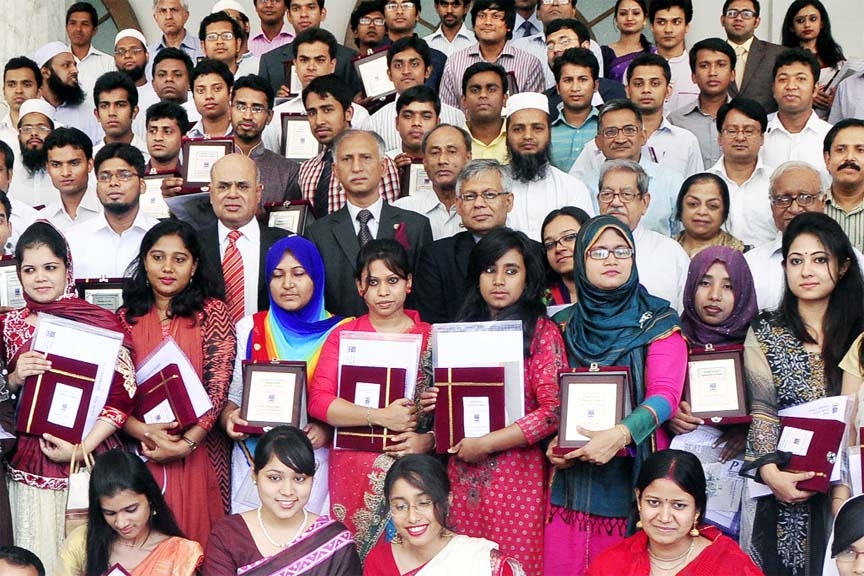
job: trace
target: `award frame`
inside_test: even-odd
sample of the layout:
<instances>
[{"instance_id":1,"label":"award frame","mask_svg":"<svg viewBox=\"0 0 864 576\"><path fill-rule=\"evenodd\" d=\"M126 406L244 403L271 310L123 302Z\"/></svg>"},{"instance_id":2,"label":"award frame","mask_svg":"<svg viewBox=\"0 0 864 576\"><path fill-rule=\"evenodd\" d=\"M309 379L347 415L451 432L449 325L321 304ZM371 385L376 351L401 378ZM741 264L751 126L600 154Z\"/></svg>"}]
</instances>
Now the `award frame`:
<instances>
[{"instance_id":1,"label":"award frame","mask_svg":"<svg viewBox=\"0 0 864 576\"><path fill-rule=\"evenodd\" d=\"M628 367L621 366L601 367L593 363L589 368L576 368L559 372L560 406L561 413L558 438L558 446L552 450L556 455L563 455L582 447L589 442L587 438L573 438L567 434L570 424L570 418L575 417L571 412L571 385L609 385L614 386L614 395L611 399L615 406L614 411L614 423L606 428L611 428L622 420L624 415L625 391L629 389L630 383L630 371Z\"/></svg>"},{"instance_id":2,"label":"award frame","mask_svg":"<svg viewBox=\"0 0 864 576\"><path fill-rule=\"evenodd\" d=\"M144 175L142 178L146 184L146 188L140 199L140 207L142 212L147 215L157 219L166 219L171 217L170 209L161 192L161 187L162 183L166 178L179 176L178 172L172 171Z\"/></svg>"},{"instance_id":3,"label":"award frame","mask_svg":"<svg viewBox=\"0 0 864 576\"><path fill-rule=\"evenodd\" d=\"M387 64L386 60L387 54L387 48L385 47L367 55L355 57L352 62L354 68L361 81L366 98L370 100L396 93L395 87L388 77L389 87L378 86L367 79L370 72L370 68L382 66L382 58L383 60L384 71L386 76Z\"/></svg>"},{"instance_id":4,"label":"award frame","mask_svg":"<svg viewBox=\"0 0 864 576\"><path fill-rule=\"evenodd\" d=\"M288 87L289 91L288 97L290 98L298 95L302 93L302 85L296 72L296 67L292 58L283 62L285 78L285 82L283 85Z\"/></svg>"},{"instance_id":5,"label":"award frame","mask_svg":"<svg viewBox=\"0 0 864 576\"><path fill-rule=\"evenodd\" d=\"M209 170L216 161L223 156L232 153L234 149L234 139L226 139L185 139L182 144L182 153L184 161L182 165L183 193L202 192L209 192L210 186ZM208 157L201 159L197 156L204 154ZM207 173L206 179L203 178L205 169ZM217 154L221 148L222 154Z\"/></svg>"},{"instance_id":6,"label":"award frame","mask_svg":"<svg viewBox=\"0 0 864 576\"><path fill-rule=\"evenodd\" d=\"M285 158L296 161L301 163L320 154L323 149L323 145L318 142L312 131L306 114L288 113L282 113L280 119L282 130L282 134L280 146L282 154ZM305 147L301 148L292 147L289 150L289 142L295 141L298 137ZM295 138L289 138L290 133Z\"/></svg>"},{"instance_id":7,"label":"award frame","mask_svg":"<svg viewBox=\"0 0 864 576\"><path fill-rule=\"evenodd\" d=\"M306 375L307 365L305 361L281 361L259 362L244 360L242 364L243 372L243 396L240 417L248 422L248 426L234 427L238 431L251 434L263 434L267 429L282 425L300 426L302 395L306 385L307 373ZM255 398L255 393L252 389L255 383L253 377L254 373L267 373L293 376L293 389L290 399L292 408L290 414L286 414L286 420L250 419L250 400Z\"/></svg>"},{"instance_id":8,"label":"award frame","mask_svg":"<svg viewBox=\"0 0 864 576\"><path fill-rule=\"evenodd\" d=\"M692 415L703 420L710 425L717 425L743 423L749 423L752 419L749 413L749 408L743 371L743 346L721 346L715 347L710 344L704 348L694 348L688 356L688 365L682 398L693 406L693 387L690 377L695 365L701 362L728 361L733 363L733 370L737 387L736 394L737 408L724 410L692 410Z\"/></svg>"},{"instance_id":9,"label":"award frame","mask_svg":"<svg viewBox=\"0 0 864 576\"><path fill-rule=\"evenodd\" d=\"M105 575L106 576L131 576L131 574L127 571L118 563L113 565Z\"/></svg>"},{"instance_id":10,"label":"award frame","mask_svg":"<svg viewBox=\"0 0 864 576\"><path fill-rule=\"evenodd\" d=\"M122 292L126 282L126 278L109 278L104 277L96 279L94 278L78 279L75 280L75 286L79 297L88 302L114 312L123 304L122 297ZM116 308L112 308L106 305L105 298L113 297L118 299L118 304ZM98 301L102 299L102 304Z\"/></svg>"},{"instance_id":11,"label":"award frame","mask_svg":"<svg viewBox=\"0 0 864 576\"><path fill-rule=\"evenodd\" d=\"M414 162L407 167L408 169L407 178L404 179L402 183L401 197L412 196L429 192L434 193L431 181L426 173L424 164L421 162Z\"/></svg>"},{"instance_id":12,"label":"award frame","mask_svg":"<svg viewBox=\"0 0 864 576\"><path fill-rule=\"evenodd\" d=\"M293 200L280 203L273 203L264 205L268 216L267 226L273 228L280 228L291 232L298 235L303 235L306 229L315 219L312 210L311 203L307 200Z\"/></svg>"},{"instance_id":13,"label":"award frame","mask_svg":"<svg viewBox=\"0 0 864 576\"><path fill-rule=\"evenodd\" d=\"M520 92L520 88L514 71L507 71L508 83L508 88L506 92L510 96L516 94Z\"/></svg>"},{"instance_id":14,"label":"award frame","mask_svg":"<svg viewBox=\"0 0 864 576\"><path fill-rule=\"evenodd\" d=\"M434 368L434 385L440 389L439 398L435 413L436 453L447 453L450 448L466 437L464 403L466 398L484 398L488 401L489 415L489 433L505 427L505 402L504 398L505 380L505 370L503 366L476 368Z\"/></svg>"},{"instance_id":15,"label":"award frame","mask_svg":"<svg viewBox=\"0 0 864 576\"><path fill-rule=\"evenodd\" d=\"M23 289L18 278L17 271L17 261L14 257L11 257L0 260L0 307L9 308L19 308L24 306ZM10 296L10 292L15 290L17 298L13 300Z\"/></svg>"}]
</instances>

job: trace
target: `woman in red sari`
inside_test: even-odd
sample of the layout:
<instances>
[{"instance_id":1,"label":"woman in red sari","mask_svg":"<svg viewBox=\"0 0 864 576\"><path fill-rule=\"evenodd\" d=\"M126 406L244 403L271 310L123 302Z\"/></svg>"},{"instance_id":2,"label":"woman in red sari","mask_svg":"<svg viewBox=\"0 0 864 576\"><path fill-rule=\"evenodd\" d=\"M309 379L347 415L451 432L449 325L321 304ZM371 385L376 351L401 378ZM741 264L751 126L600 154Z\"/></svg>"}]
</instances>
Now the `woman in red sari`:
<instances>
[{"instance_id":1,"label":"woman in red sari","mask_svg":"<svg viewBox=\"0 0 864 576\"><path fill-rule=\"evenodd\" d=\"M361 560L385 532L390 517L388 507L383 495L384 476L396 458L412 453L426 453L434 449L434 435L423 432L430 429L428 418L418 421L417 414L420 396L429 386L431 371L431 353L429 347L430 325L421 321L415 311L404 309L405 299L411 290L412 278L406 252L397 241L381 239L368 242L358 253L357 286L369 309L369 313L340 325L331 332L322 348L318 367L309 386L308 415L333 426L383 426L398 434L388 440L387 451L383 453L349 450L331 451L329 485L333 516L354 532ZM421 334L423 338L415 399L398 399L385 408L367 409L338 397L338 371L340 336L343 331L355 331Z\"/></svg>"},{"instance_id":2,"label":"woman in red sari","mask_svg":"<svg viewBox=\"0 0 864 576\"><path fill-rule=\"evenodd\" d=\"M133 273L124 290L124 306L116 313L132 336L139 361L144 359L168 337L173 338L197 371L213 405L193 426L181 434L168 433L173 424L147 424L132 416L126 421L125 431L140 443L140 453L148 459L148 465L186 537L205 545L213 523L224 515L228 507L229 487L228 443L225 437L212 429L225 401L236 350L235 331L224 303L214 297L213 286L205 266L200 265L201 246L196 233L190 225L178 220L165 220L150 229L142 240L138 256L132 265Z\"/></svg>"},{"instance_id":3,"label":"woman in red sari","mask_svg":"<svg viewBox=\"0 0 864 576\"><path fill-rule=\"evenodd\" d=\"M705 474L696 455L683 451L668 449L653 454L643 463L635 488L639 518L636 528L642 528L636 534L602 552L588 568L587 576L641 576L673 574L680 576L762 576L762 572L734 541L723 535L716 527L700 525L707 502Z\"/></svg>"}]
</instances>

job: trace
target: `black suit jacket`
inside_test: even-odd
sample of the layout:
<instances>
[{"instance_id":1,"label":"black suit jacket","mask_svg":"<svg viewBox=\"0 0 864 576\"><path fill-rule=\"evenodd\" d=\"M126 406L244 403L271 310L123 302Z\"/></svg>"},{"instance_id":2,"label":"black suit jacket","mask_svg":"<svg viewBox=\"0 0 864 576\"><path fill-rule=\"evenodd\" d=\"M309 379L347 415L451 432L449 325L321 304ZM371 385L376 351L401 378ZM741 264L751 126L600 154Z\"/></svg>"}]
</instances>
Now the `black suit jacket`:
<instances>
[{"instance_id":1,"label":"black suit jacket","mask_svg":"<svg viewBox=\"0 0 864 576\"><path fill-rule=\"evenodd\" d=\"M293 43L289 43L268 52L260 57L259 70L259 75L268 81L274 89L274 93L278 93L280 87L286 83L284 67L284 62L295 58ZM353 95L360 91L362 87L352 64L352 59L357 56L357 52L340 44L337 48L335 75L350 84Z\"/></svg>"},{"instance_id":2,"label":"black suit jacket","mask_svg":"<svg viewBox=\"0 0 864 576\"><path fill-rule=\"evenodd\" d=\"M200 239L202 244L204 264L211 270L217 285L217 291L220 298L224 299L225 287L219 244L217 224L213 223L200 231ZM260 233L259 274L258 284L259 288L258 297L258 311L269 309L269 285L265 276L265 264L267 252L278 240L292 234L286 230L264 226L259 223Z\"/></svg>"},{"instance_id":3,"label":"black suit jacket","mask_svg":"<svg viewBox=\"0 0 864 576\"><path fill-rule=\"evenodd\" d=\"M423 320L430 323L454 322L466 296L465 283L470 253L475 245L475 240L471 232L463 231L451 236L435 241L423 249L414 276L414 289L419 312Z\"/></svg>"},{"instance_id":4,"label":"black suit jacket","mask_svg":"<svg viewBox=\"0 0 864 576\"><path fill-rule=\"evenodd\" d=\"M773 67L778 56L787 49L782 46L767 42L754 38L748 56L743 78L737 80L730 85L729 93L731 97L740 96L758 101L769 114L777 111L777 104L773 96Z\"/></svg>"},{"instance_id":5,"label":"black suit jacket","mask_svg":"<svg viewBox=\"0 0 864 576\"><path fill-rule=\"evenodd\" d=\"M356 287L354 274L360 246L347 207L344 207L313 223L306 231L306 235L317 247L324 261L326 274L325 297L325 305L327 310L334 314L342 316L359 316L367 313L367 308ZM377 237L395 239L396 228L404 229L404 233L399 234L400 238L407 239L407 248L412 270L416 270L421 249L432 242L432 234L428 219L422 215L392 206L385 202L382 208Z\"/></svg>"}]
</instances>

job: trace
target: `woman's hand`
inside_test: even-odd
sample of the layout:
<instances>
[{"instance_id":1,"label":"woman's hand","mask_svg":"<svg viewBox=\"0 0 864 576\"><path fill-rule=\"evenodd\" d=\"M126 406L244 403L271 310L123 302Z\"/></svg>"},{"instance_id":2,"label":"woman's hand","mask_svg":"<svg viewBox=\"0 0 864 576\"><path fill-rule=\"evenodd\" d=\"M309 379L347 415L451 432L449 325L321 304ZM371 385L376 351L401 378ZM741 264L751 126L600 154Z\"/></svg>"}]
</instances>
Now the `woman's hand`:
<instances>
[{"instance_id":1,"label":"woman's hand","mask_svg":"<svg viewBox=\"0 0 864 576\"><path fill-rule=\"evenodd\" d=\"M43 353L32 350L22 353L19 357L14 371L9 375L7 380L11 391L15 392L23 385L27 377L40 375L50 369L52 364Z\"/></svg>"},{"instance_id":2,"label":"woman's hand","mask_svg":"<svg viewBox=\"0 0 864 576\"><path fill-rule=\"evenodd\" d=\"M685 401L681 401L679 405L679 410L672 419L669 420L669 429L676 435L684 434L696 430L698 426L703 425L704 421L693 416L689 403Z\"/></svg>"},{"instance_id":3,"label":"woman's hand","mask_svg":"<svg viewBox=\"0 0 864 576\"><path fill-rule=\"evenodd\" d=\"M434 412L437 402L437 397L439 392L439 388L433 386L421 393L420 402L421 412L425 414Z\"/></svg>"},{"instance_id":4,"label":"woman's hand","mask_svg":"<svg viewBox=\"0 0 864 576\"><path fill-rule=\"evenodd\" d=\"M780 470L775 464L768 464L761 467L760 474L764 482L772 491L775 497L780 501L792 504L805 502L815 494L815 492L799 490L797 486L798 482L810 479L815 476L815 472L788 472Z\"/></svg>"},{"instance_id":5,"label":"woman's hand","mask_svg":"<svg viewBox=\"0 0 864 576\"><path fill-rule=\"evenodd\" d=\"M153 461L164 464L188 456L192 451L191 445L183 439L182 435L172 435L167 433L166 429L175 426L176 422L171 424L147 425L154 428L158 427L162 429L149 429L144 435L144 439L141 445L141 451L142 455Z\"/></svg>"},{"instance_id":6,"label":"woman's hand","mask_svg":"<svg viewBox=\"0 0 864 576\"><path fill-rule=\"evenodd\" d=\"M43 454L52 461L59 464L66 464L70 463L73 453L75 445L64 440L47 433L44 433L40 439L40 448ZM79 460L83 457L83 453L79 450L76 454Z\"/></svg>"},{"instance_id":7,"label":"woman's hand","mask_svg":"<svg viewBox=\"0 0 864 576\"><path fill-rule=\"evenodd\" d=\"M464 461L470 463L476 463L488 457L491 452L486 445L485 436L477 438L465 438L447 451Z\"/></svg>"},{"instance_id":8,"label":"woman's hand","mask_svg":"<svg viewBox=\"0 0 864 576\"><path fill-rule=\"evenodd\" d=\"M728 426L717 441L715 447L725 442L720 458L721 462L726 462L733 458L743 450L746 444L746 440L748 432L748 425L736 425Z\"/></svg>"},{"instance_id":9,"label":"woman's hand","mask_svg":"<svg viewBox=\"0 0 864 576\"><path fill-rule=\"evenodd\" d=\"M565 459L570 460L576 459L596 465L603 465L609 462L626 444L622 443L624 439L621 428L616 426L610 429L599 431L593 431L587 430L581 427L577 427L578 433L589 438L589 442L580 448L565 455Z\"/></svg>"},{"instance_id":10,"label":"woman's hand","mask_svg":"<svg viewBox=\"0 0 864 576\"><path fill-rule=\"evenodd\" d=\"M372 411L373 419L373 424L381 426L397 432L413 431L417 425L417 415L415 410L413 401L407 398L403 398L395 401L385 408Z\"/></svg>"},{"instance_id":11,"label":"woman's hand","mask_svg":"<svg viewBox=\"0 0 864 576\"><path fill-rule=\"evenodd\" d=\"M558 448L558 434L551 441L546 451L546 456L549 460L551 464L560 470L566 469L571 467L575 464L573 459L568 459L564 456L560 455L554 453L554 448Z\"/></svg>"},{"instance_id":12,"label":"woman's hand","mask_svg":"<svg viewBox=\"0 0 864 576\"><path fill-rule=\"evenodd\" d=\"M248 422L240 417L240 407L235 408L227 411L223 417L224 428L227 435L233 440L238 442L245 440L249 437L247 433L238 432L235 428L235 425L248 426Z\"/></svg>"},{"instance_id":13,"label":"woman's hand","mask_svg":"<svg viewBox=\"0 0 864 576\"><path fill-rule=\"evenodd\" d=\"M385 448L385 452L397 459L409 454L423 454L431 452L434 448L434 435L427 433L403 432L388 439L388 444Z\"/></svg>"},{"instance_id":14,"label":"woman's hand","mask_svg":"<svg viewBox=\"0 0 864 576\"><path fill-rule=\"evenodd\" d=\"M332 428L326 425L316 421L310 421L303 429L312 444L314 450L327 445L330 441L332 436Z\"/></svg>"}]
</instances>

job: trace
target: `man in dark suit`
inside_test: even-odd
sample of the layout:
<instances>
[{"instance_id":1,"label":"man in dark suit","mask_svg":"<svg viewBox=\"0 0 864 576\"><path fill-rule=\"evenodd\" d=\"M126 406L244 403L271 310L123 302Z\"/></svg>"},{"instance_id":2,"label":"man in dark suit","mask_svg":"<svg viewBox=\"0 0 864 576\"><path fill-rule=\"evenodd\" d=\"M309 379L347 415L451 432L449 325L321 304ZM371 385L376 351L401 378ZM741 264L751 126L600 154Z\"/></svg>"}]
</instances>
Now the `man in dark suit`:
<instances>
[{"instance_id":1,"label":"man in dark suit","mask_svg":"<svg viewBox=\"0 0 864 576\"><path fill-rule=\"evenodd\" d=\"M742 96L758 101L769 114L777 111L777 105L773 97L773 71L775 60L785 49L781 46L760 40L753 35L761 23L760 14L760 4L758 0L725 0L720 22L727 34L727 41L736 52L737 59L735 79L730 87L730 97Z\"/></svg>"},{"instance_id":2,"label":"man in dark suit","mask_svg":"<svg viewBox=\"0 0 864 576\"><path fill-rule=\"evenodd\" d=\"M307 236L317 247L324 261L326 274L325 301L327 309L334 314L346 316L358 316L366 313L367 309L355 286L356 260L360 249L361 238L388 238L398 240L407 250L412 269L416 269L420 250L432 241L431 225L425 216L391 206L380 196L379 185L385 169L384 141L375 133L356 130L348 130L341 133L334 142L334 171L346 194L345 206L317 221L308 229Z\"/></svg>"},{"instance_id":3,"label":"man in dark suit","mask_svg":"<svg viewBox=\"0 0 864 576\"><path fill-rule=\"evenodd\" d=\"M465 282L470 253L477 241L490 231L504 226L508 215L513 206L512 181L503 168L496 160L471 160L460 173L456 185L456 207L465 230L453 236L433 242L422 251L414 276L414 286L418 310L423 320L430 323L455 321L465 297Z\"/></svg>"},{"instance_id":4,"label":"man in dark suit","mask_svg":"<svg viewBox=\"0 0 864 576\"><path fill-rule=\"evenodd\" d=\"M276 241L290 234L285 230L261 226L255 217L263 187L258 180L256 162L241 154L229 154L217 161L211 170L210 203L218 221L200 230L204 263L212 272L216 280L219 293L225 296L233 321L269 307L269 286L265 279L264 262L268 251ZM232 241L242 257L243 286L241 294L233 293L226 283L223 267L227 252L232 249ZM232 301L233 295L239 297ZM240 236L232 240L233 235Z\"/></svg>"},{"instance_id":5,"label":"man in dark suit","mask_svg":"<svg viewBox=\"0 0 864 576\"><path fill-rule=\"evenodd\" d=\"M290 90L290 81L285 77L284 62L288 60L294 60L295 55L293 42L279 47L266 53L260 57L259 74L270 83L277 97L288 97ZM320 27L321 22L326 18L327 11L324 7L324 0L289 0L288 19L297 34L309 28ZM357 52L340 44L337 49L335 74L350 85L353 94L357 94L363 88L352 66L352 59L357 56Z\"/></svg>"}]
</instances>

